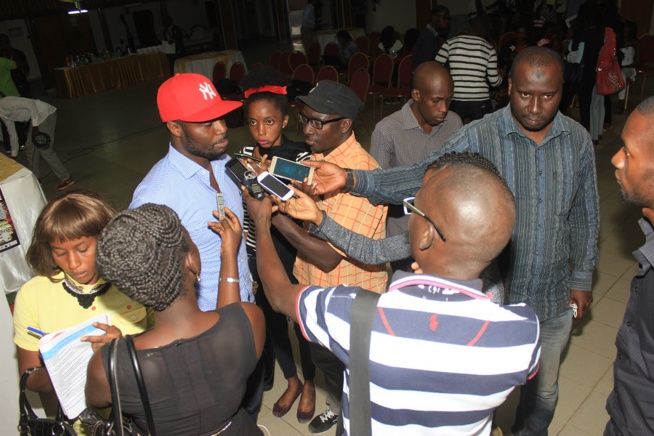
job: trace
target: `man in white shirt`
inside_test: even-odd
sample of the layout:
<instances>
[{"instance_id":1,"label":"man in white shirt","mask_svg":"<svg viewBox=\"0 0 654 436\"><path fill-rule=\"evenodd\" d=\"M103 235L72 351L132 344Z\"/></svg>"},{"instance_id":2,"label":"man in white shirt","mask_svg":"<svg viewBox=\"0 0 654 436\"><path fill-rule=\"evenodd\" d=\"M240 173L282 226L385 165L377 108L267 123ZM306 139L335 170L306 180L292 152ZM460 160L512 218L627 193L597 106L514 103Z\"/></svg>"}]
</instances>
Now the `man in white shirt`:
<instances>
[{"instance_id":1,"label":"man in white shirt","mask_svg":"<svg viewBox=\"0 0 654 436\"><path fill-rule=\"evenodd\" d=\"M60 182L57 186L57 190L63 190L74 184L73 179L54 151L54 144L57 109L53 106L39 100L20 97L9 96L0 99L0 118L6 126L10 136L11 156L16 158L19 148L19 141L15 126L15 122L30 122L31 126L27 136L27 140L25 144L25 151L29 167L38 178L39 157L42 157Z\"/></svg>"}]
</instances>

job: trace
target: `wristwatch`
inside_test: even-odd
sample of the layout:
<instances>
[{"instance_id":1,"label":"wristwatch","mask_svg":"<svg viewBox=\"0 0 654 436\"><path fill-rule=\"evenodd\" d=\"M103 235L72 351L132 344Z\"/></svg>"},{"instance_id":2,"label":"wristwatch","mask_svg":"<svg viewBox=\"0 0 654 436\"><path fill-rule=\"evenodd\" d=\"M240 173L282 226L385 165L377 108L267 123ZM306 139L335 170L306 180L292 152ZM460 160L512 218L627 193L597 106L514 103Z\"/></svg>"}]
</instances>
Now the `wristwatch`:
<instances>
[{"instance_id":1,"label":"wristwatch","mask_svg":"<svg viewBox=\"0 0 654 436\"><path fill-rule=\"evenodd\" d=\"M351 190L354 186L354 177L353 170L348 168L345 169L346 173L346 182L345 186L343 190L345 192L350 192Z\"/></svg>"}]
</instances>

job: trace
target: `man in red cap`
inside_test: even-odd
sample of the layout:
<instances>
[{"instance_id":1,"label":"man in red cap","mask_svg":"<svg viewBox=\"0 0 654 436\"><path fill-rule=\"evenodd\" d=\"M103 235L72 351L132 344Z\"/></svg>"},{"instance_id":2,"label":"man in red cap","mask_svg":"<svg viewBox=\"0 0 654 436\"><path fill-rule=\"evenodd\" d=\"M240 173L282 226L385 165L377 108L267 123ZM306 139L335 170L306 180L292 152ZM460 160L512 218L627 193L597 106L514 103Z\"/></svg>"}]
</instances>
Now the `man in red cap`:
<instances>
[{"instance_id":1,"label":"man in red cap","mask_svg":"<svg viewBox=\"0 0 654 436\"><path fill-rule=\"evenodd\" d=\"M236 214L242 223L244 214L240 189L225 173L225 164L231 158L225 153L228 144L227 129L223 116L242 106L241 102L223 100L209 79L199 74L177 74L162 84L158 91L157 102L160 115L170 134L169 152L150 171L136 189L130 208L135 208L146 203L164 204L175 210L200 252L202 267L196 287L199 307L204 311L216 310L221 262L220 258L221 238L208 227L207 223L214 218L212 213L216 208L216 195L222 193L225 205ZM238 277L221 278L239 287L241 301L254 302L251 278L244 241L242 241L238 254ZM244 403L244 408L255 419L260 405L263 378L255 382L258 387L250 405Z\"/></svg>"}]
</instances>

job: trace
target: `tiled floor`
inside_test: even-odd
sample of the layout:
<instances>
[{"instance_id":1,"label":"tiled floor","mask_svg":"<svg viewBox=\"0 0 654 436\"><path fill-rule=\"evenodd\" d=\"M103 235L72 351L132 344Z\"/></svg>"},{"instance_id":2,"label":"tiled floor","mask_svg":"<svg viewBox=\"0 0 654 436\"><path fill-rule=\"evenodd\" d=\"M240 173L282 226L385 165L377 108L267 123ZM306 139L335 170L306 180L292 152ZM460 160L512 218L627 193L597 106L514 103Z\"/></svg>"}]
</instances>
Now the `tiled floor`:
<instances>
[{"instance_id":1,"label":"tiled floor","mask_svg":"<svg viewBox=\"0 0 654 436\"><path fill-rule=\"evenodd\" d=\"M630 279L636 267L630 253L640 245L643 239L636 222L641 211L622 205L609 158L620 146L619 135L627 115L613 115L614 127L606 132L604 139L596 149L598 179L601 198L600 258L595 277L593 308L587 318L575 325L570 345L561 368L560 399L549 434L572 435L600 435L607 420L604 404L612 385L612 363L615 356L614 342L628 296ZM56 150L76 180L76 185L103 193L117 208L127 208L134 189L151 167L167 151L167 132L158 118L155 97L160 82L153 82L88 97L68 100L45 94L40 97L58 107ZM309 434L305 425L298 424L295 418L296 405L283 420L274 417L271 412L273 404L286 387L278 367L275 387L265 394L259 421L274 435L288 436ZM355 133L364 146L368 147L374 123L369 103L366 111L355 123ZM511 424L516 398L515 393L498 411L497 420L506 433ZM230 129L230 151L252 142L245 128ZM271 50L258 45L245 52L247 62L266 61ZM48 197L56 195L54 175L42 174L43 189ZM322 389L318 389L317 414L323 410L325 396ZM298 137L293 121L287 129L289 136ZM632 108L641 98L632 94ZM385 109L386 115L400 106L392 106Z\"/></svg>"}]
</instances>

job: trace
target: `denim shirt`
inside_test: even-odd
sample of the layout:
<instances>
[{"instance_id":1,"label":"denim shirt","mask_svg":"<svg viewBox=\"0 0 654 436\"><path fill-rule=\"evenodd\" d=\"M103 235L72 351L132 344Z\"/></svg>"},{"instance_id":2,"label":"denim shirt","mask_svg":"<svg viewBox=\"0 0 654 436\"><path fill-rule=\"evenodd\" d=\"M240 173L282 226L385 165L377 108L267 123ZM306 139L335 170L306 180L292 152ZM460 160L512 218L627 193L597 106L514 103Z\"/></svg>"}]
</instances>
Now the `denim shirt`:
<instances>
[{"instance_id":1,"label":"denim shirt","mask_svg":"<svg viewBox=\"0 0 654 436\"><path fill-rule=\"evenodd\" d=\"M196 286L198 294L198 304L201 310L208 311L216 309L221 260L220 253L222 239L208 227L208 222L215 219L212 213L216 208L216 191L210 184L210 173L169 145L168 154L153 167L136 189L129 208L135 208L146 203L162 204L171 207L179 216L182 223L199 249L202 265L200 281ZM241 191L225 173L225 164L231 158L226 154L211 162L215 178L224 196L225 204L243 222L244 213L242 203ZM252 292L252 281L248 265L245 243L242 239L237 257L240 283L240 294L242 301L254 302Z\"/></svg>"},{"instance_id":2,"label":"denim shirt","mask_svg":"<svg viewBox=\"0 0 654 436\"><path fill-rule=\"evenodd\" d=\"M516 221L510 245L508 270L504 272L509 291L509 303L526 302L534 309L541 321L553 318L567 309L571 289L590 291L598 252L599 207L594 152L590 136L582 126L560 113L556 115L550 128L541 144L537 144L524 134L512 116L510 105L466 126L453 135L441 151L432 153L423 161L414 166L372 171L354 171L357 182L351 193L368 197L373 204L384 203L400 204L404 197L414 196L420 187L424 173L428 165L442 155L451 152L478 152L495 164L516 198Z\"/></svg>"}]
</instances>

